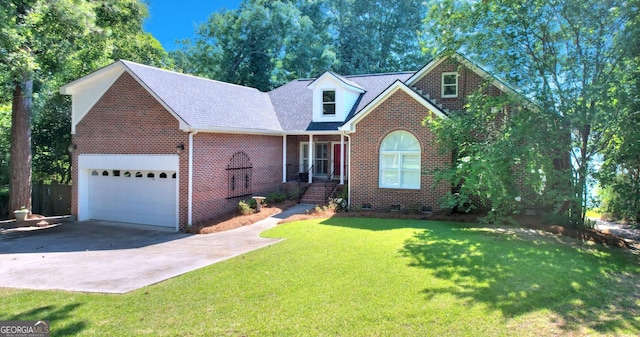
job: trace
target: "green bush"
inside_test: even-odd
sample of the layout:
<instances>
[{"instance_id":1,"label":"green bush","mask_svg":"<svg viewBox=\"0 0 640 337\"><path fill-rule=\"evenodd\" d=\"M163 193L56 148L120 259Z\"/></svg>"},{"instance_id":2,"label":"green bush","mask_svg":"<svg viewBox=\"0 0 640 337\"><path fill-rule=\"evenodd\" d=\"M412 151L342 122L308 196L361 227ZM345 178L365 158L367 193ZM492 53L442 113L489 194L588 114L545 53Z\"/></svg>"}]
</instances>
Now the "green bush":
<instances>
[{"instance_id":1,"label":"green bush","mask_svg":"<svg viewBox=\"0 0 640 337\"><path fill-rule=\"evenodd\" d=\"M250 201L254 201L254 208L255 206L255 200L252 199L248 201L243 200L238 203L238 211L241 215L245 215L253 213L253 210L251 206L250 205Z\"/></svg>"},{"instance_id":2,"label":"green bush","mask_svg":"<svg viewBox=\"0 0 640 337\"><path fill-rule=\"evenodd\" d=\"M284 201L286 198L287 197L285 193L277 192L271 192L266 195L265 203L278 203Z\"/></svg>"}]
</instances>

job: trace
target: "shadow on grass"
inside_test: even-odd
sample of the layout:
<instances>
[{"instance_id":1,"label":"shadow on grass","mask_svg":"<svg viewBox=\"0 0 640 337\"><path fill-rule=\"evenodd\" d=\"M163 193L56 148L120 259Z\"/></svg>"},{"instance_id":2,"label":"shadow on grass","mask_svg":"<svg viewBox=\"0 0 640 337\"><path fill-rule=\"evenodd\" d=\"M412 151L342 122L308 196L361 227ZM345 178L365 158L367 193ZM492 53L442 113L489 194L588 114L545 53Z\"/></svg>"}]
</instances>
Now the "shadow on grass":
<instances>
[{"instance_id":1,"label":"shadow on grass","mask_svg":"<svg viewBox=\"0 0 640 337\"><path fill-rule=\"evenodd\" d=\"M585 326L601 333L619 333L625 330L640 331L640 322L637 318L640 313L640 287L636 281L639 269L637 257L614 250L560 244L534 236L524 237L511 233L497 233L490 230L461 224L429 222L406 241L401 251L402 255L411 259L410 266L432 270L434 276L449 281L451 285L444 288L427 288L423 291L427 298L433 298L440 294L451 294L466 301L482 303L493 309L500 311L505 318L514 317L539 310L546 309L555 314L558 326L567 331L575 331ZM397 226L391 223L388 230Z\"/></svg>"},{"instance_id":2,"label":"shadow on grass","mask_svg":"<svg viewBox=\"0 0 640 337\"><path fill-rule=\"evenodd\" d=\"M74 311L82 304L76 303L73 303L62 306L57 306L49 305L31 309L17 314L11 315L0 314L0 319L9 321L14 320L49 320L51 324L50 330L51 332L51 336L70 336L75 335L85 329L87 325L86 322L82 321L66 322L74 317ZM64 326L57 322L65 321Z\"/></svg>"}]
</instances>

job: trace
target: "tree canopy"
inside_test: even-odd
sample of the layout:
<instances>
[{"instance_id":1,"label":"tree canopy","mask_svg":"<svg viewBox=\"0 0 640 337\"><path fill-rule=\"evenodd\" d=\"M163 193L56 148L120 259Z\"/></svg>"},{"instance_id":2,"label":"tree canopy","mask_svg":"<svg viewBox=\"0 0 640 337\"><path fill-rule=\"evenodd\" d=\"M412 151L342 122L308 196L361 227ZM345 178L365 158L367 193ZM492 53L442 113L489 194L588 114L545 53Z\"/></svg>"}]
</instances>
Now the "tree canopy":
<instances>
[{"instance_id":1,"label":"tree canopy","mask_svg":"<svg viewBox=\"0 0 640 337\"><path fill-rule=\"evenodd\" d=\"M0 102L12 102L10 149L3 148L1 152L10 151L10 209L17 209L23 206L30 207L31 194L32 162L31 126L33 117L38 127L41 120L52 121L57 118L64 118L52 124L43 123L57 130L46 129L38 134L36 146L38 155L34 159L55 157L57 162L67 162L64 166L69 170L68 155L65 150L70 142L68 133L70 110L68 101L56 96L60 85L107 64L117 57L125 57L159 65L169 60L158 42L150 35L142 31L142 21L146 15L146 6L137 0L104 0L96 1L62 0L49 1L39 0L12 0L3 2L0 11L0 54L5 62L0 63ZM45 165L39 167L51 167L51 175L60 174L58 165ZM61 110L65 104L67 108L65 114ZM52 119L47 113L51 113L56 116ZM66 173L57 177L66 177Z\"/></svg>"},{"instance_id":2,"label":"tree canopy","mask_svg":"<svg viewBox=\"0 0 640 337\"><path fill-rule=\"evenodd\" d=\"M546 131L557 134L556 139L561 139L564 132L572 142L555 150L571 153L570 162L573 168L573 188L567 188L568 215L580 224L584 218L587 178L591 171L590 164L594 157L610 145L624 120L624 110L616 105L615 92L620 79L616 74L630 54L619 47L624 43L629 22L637 17L637 6L633 7L630 2L611 0L604 1L586 0L555 1L541 0L514 1L510 0L484 1L465 1L440 0L429 2L426 31L430 39L425 39L425 48L437 53L460 51L484 65L495 74L516 85L536 106L538 112L558 116L560 124Z\"/></svg>"},{"instance_id":3,"label":"tree canopy","mask_svg":"<svg viewBox=\"0 0 640 337\"><path fill-rule=\"evenodd\" d=\"M244 0L237 10L224 10L213 14L197 29L197 37L191 41L183 41L183 48L172 53L178 67L186 72L223 81L269 90L291 79L316 76L326 70L333 70L345 75L416 69L426 61L419 47L419 31L422 26L421 18L424 14L424 7L420 1L415 0L394 2L359 0L344 1Z\"/></svg>"}]
</instances>

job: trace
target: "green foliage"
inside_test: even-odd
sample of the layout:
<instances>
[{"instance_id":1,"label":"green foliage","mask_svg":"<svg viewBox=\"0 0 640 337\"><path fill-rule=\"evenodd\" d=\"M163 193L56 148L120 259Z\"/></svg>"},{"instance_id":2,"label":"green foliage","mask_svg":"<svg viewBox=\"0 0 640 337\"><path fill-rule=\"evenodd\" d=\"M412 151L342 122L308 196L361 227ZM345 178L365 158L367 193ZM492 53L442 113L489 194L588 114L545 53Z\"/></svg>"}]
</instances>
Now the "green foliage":
<instances>
[{"instance_id":1,"label":"green foliage","mask_svg":"<svg viewBox=\"0 0 640 337\"><path fill-rule=\"evenodd\" d=\"M285 193L277 192L271 192L266 195L265 203L278 203L283 201L287 199L285 198L287 197Z\"/></svg>"},{"instance_id":2,"label":"green foliage","mask_svg":"<svg viewBox=\"0 0 640 337\"><path fill-rule=\"evenodd\" d=\"M56 180L62 182L70 182L70 159L67 150L70 143L71 104L68 98L57 93L59 87L121 58L156 66L169 67L173 64L156 39L142 30L142 23L147 15L146 4L137 0L104 0L88 2L65 0L61 1L9 1L8 11L0 11L0 27L0 50L6 51L8 62L0 63L0 102L11 102L10 93L20 76L29 76L35 79L33 102L33 110L28 112L33 124L32 138L33 166L33 178L37 180ZM8 178L8 145L4 145L4 138L8 136L9 124L0 121L0 184ZM12 15L23 11L25 15ZM4 116L5 108L0 108Z\"/></svg>"},{"instance_id":3,"label":"green foliage","mask_svg":"<svg viewBox=\"0 0 640 337\"><path fill-rule=\"evenodd\" d=\"M599 183L603 187L601 191L602 208L616 219L624 218L636 224L640 223L640 133L638 129L640 125L640 65L640 48L637 43L623 43L620 50L634 56L620 61L620 66L615 75L617 82L615 87L611 89L614 97L614 105L622 120L614 131L612 139L603 150L603 163L596 175ZM637 13L640 7L640 1L631 1L627 10L635 7L636 14L624 29L625 41L636 40L640 37L640 17Z\"/></svg>"},{"instance_id":4,"label":"green foliage","mask_svg":"<svg viewBox=\"0 0 640 337\"><path fill-rule=\"evenodd\" d=\"M378 0L332 1L321 0L317 1L283 0L274 1L254 0L244 0L237 10L224 10L214 13L197 30L197 37L193 40L184 40L182 49L171 52L178 68L185 72L233 83L254 87L264 91L296 78L313 77L331 68L341 74L355 74L416 69L426 61L419 47L418 31L422 28L421 18L424 13L422 3L417 0L391 2Z\"/></svg>"},{"instance_id":5,"label":"green foliage","mask_svg":"<svg viewBox=\"0 0 640 337\"><path fill-rule=\"evenodd\" d=\"M588 0L552 1L538 0L516 1L507 0L479 1L436 0L428 2L427 28L424 43L426 50L441 52L462 50L465 54L521 89L542 113L556 115L559 119L555 137L561 140L563 133L570 137L571 160L564 160L566 166L573 165L573 184L564 188L569 193L566 199L567 213L578 224L583 220L587 195L587 179L591 172L590 161L611 142L619 125L624 122L620 108L616 107L615 90L619 83L618 71L631 54L619 47L630 40L625 28L633 25L633 20L637 21L638 2Z\"/></svg>"},{"instance_id":6,"label":"green foliage","mask_svg":"<svg viewBox=\"0 0 640 337\"><path fill-rule=\"evenodd\" d=\"M250 202L249 200L245 201L246 200L243 200L238 203L238 210L239 214L244 215L252 214L254 212L252 206L251 208Z\"/></svg>"},{"instance_id":7,"label":"green foliage","mask_svg":"<svg viewBox=\"0 0 640 337\"><path fill-rule=\"evenodd\" d=\"M494 221L506 220L526 207L561 204L566 195L558 190L566 187L561 185L562 175L554 166L554 161L562 160L564 144L553 131L558 122L554 116L522 107L528 104L519 97L499 96L495 97L486 95L486 91L481 88L469 96L464 111L451 112L448 118L427 118L424 122L436 135L436 142L440 151L454 154L453 165L449 168L436 171L436 180L450 182L455 192L444 197L441 201L443 207L467 212L478 207L490 210L488 216Z\"/></svg>"},{"instance_id":8,"label":"green foliage","mask_svg":"<svg viewBox=\"0 0 640 337\"><path fill-rule=\"evenodd\" d=\"M314 22L289 1L244 1L237 10L224 10L212 14L197 30L198 37L193 41L184 41L184 49L173 53L177 62L177 67L186 72L223 81L257 88L261 90L268 90L294 77L303 76L327 67L333 62L331 53L325 50L325 46L322 42L323 35L318 34Z\"/></svg>"}]
</instances>

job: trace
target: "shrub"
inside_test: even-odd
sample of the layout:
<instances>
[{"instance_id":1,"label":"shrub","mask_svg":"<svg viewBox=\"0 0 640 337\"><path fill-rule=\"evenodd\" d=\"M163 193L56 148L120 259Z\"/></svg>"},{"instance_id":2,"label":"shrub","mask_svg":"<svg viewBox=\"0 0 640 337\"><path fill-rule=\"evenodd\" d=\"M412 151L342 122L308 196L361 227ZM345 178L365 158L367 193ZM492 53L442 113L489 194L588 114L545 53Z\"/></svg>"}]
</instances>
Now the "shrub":
<instances>
[{"instance_id":1,"label":"shrub","mask_svg":"<svg viewBox=\"0 0 640 337\"><path fill-rule=\"evenodd\" d=\"M266 195L265 203L278 203L284 201L286 198L287 197L285 193L277 192L271 192Z\"/></svg>"},{"instance_id":2,"label":"shrub","mask_svg":"<svg viewBox=\"0 0 640 337\"><path fill-rule=\"evenodd\" d=\"M240 201L238 204L238 211L241 215L245 215L253 213L253 210L251 206L250 205L250 201L253 200L255 205L255 200L251 199L249 202L244 200Z\"/></svg>"}]
</instances>

